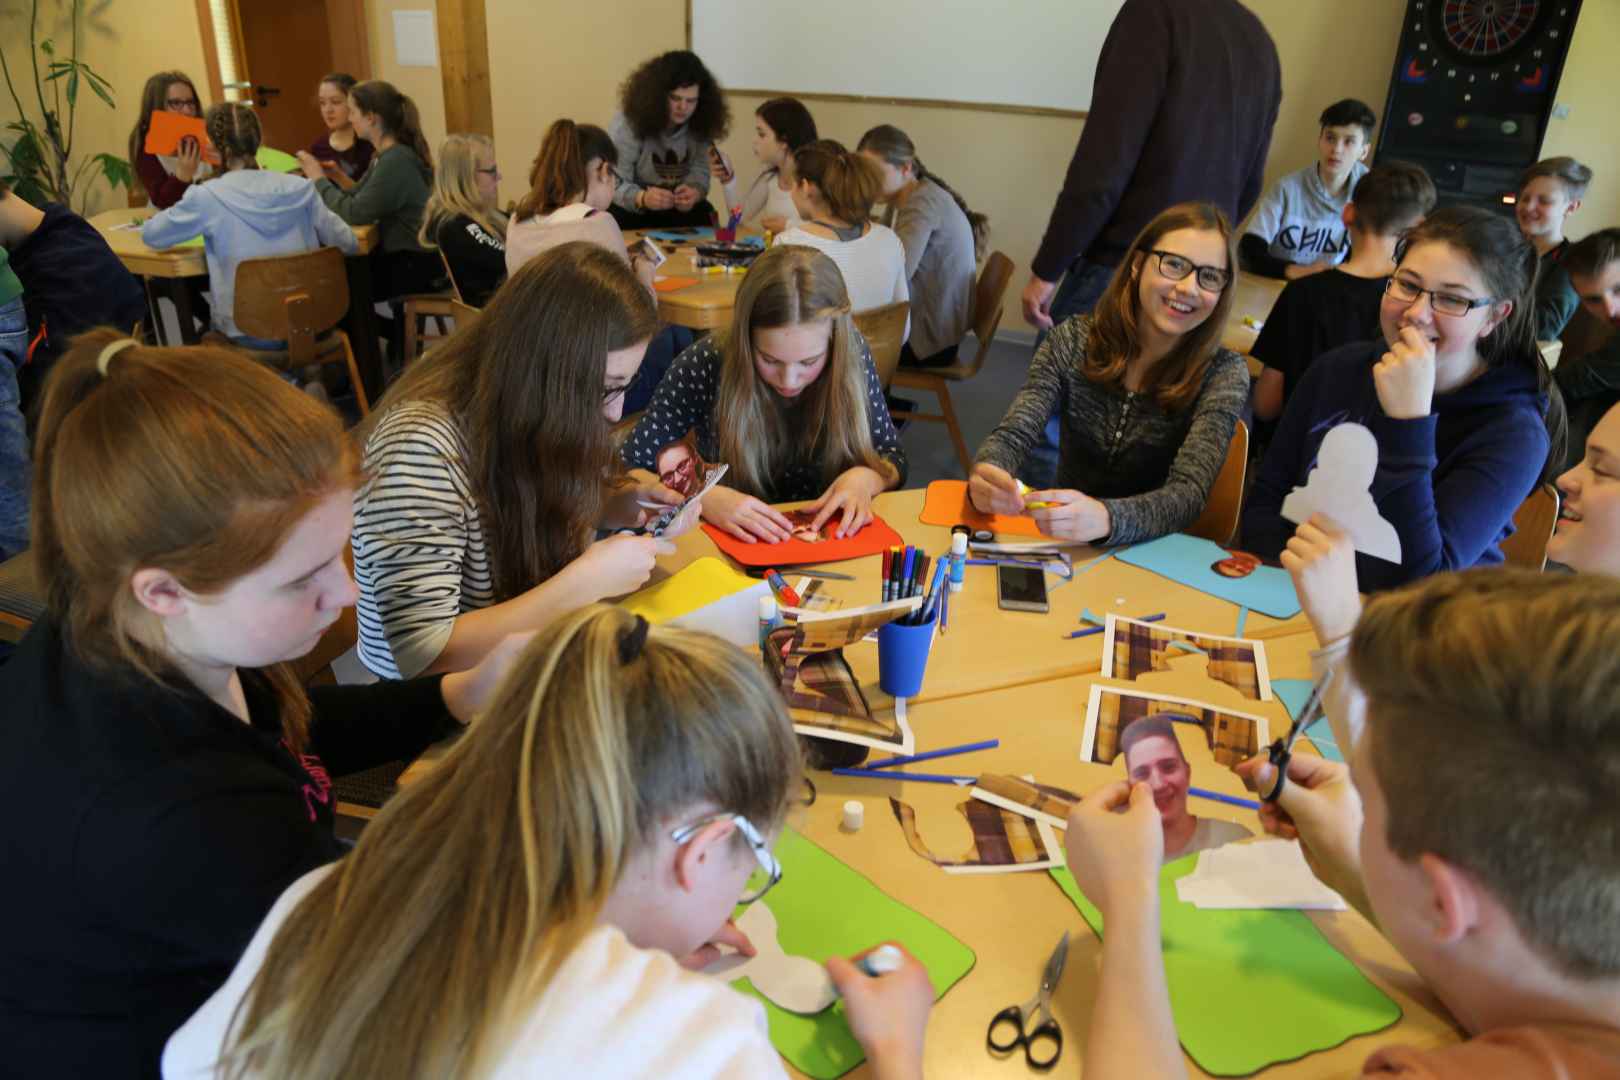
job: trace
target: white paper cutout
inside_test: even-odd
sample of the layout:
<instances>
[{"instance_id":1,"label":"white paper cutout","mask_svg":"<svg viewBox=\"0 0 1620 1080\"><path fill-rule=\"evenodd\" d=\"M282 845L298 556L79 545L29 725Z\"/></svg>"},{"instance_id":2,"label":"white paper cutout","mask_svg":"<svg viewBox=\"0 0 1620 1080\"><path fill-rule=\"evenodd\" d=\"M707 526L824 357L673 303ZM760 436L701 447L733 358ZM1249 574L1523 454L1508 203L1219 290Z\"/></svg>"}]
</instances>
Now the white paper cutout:
<instances>
[{"instance_id":1,"label":"white paper cutout","mask_svg":"<svg viewBox=\"0 0 1620 1080\"><path fill-rule=\"evenodd\" d=\"M757 955L749 959L740 953L730 953L714 961L704 969L705 973L730 981L746 977L759 992L786 1011L803 1014L813 1014L825 1010L837 999L837 992L824 966L801 956L790 956L784 953L777 936L778 924L768 905L761 901L750 904L736 922L756 947Z\"/></svg>"},{"instance_id":2,"label":"white paper cutout","mask_svg":"<svg viewBox=\"0 0 1620 1080\"><path fill-rule=\"evenodd\" d=\"M1330 430L1322 441L1317 458L1304 486L1294 488L1282 503L1281 517L1298 524L1320 511L1350 535L1355 550L1392 563L1401 563L1401 542L1393 525L1381 516L1369 490L1377 470L1378 448L1374 435L1360 424L1343 423Z\"/></svg>"}]
</instances>

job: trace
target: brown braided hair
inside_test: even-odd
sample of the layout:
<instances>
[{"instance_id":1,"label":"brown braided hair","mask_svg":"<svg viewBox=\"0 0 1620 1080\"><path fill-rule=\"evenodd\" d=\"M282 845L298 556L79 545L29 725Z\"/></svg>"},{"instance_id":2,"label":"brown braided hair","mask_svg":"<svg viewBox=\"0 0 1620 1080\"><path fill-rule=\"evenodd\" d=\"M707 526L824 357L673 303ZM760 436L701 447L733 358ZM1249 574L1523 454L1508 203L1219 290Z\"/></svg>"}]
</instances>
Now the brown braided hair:
<instances>
[{"instance_id":1,"label":"brown braided hair","mask_svg":"<svg viewBox=\"0 0 1620 1080\"><path fill-rule=\"evenodd\" d=\"M262 129L255 111L248 105L236 101L211 105L205 116L205 126L208 137L221 157L221 174L229 169L234 160L243 160L248 168L258 168L256 156L262 141Z\"/></svg>"}]
</instances>

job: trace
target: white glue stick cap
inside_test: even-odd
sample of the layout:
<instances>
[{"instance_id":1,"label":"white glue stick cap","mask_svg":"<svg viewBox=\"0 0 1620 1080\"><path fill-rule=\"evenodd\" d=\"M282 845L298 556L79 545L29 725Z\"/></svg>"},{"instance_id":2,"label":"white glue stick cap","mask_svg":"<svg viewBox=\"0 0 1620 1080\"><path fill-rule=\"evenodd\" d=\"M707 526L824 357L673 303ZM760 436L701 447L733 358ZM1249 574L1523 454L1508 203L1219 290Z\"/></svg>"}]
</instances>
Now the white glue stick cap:
<instances>
[{"instance_id":1,"label":"white glue stick cap","mask_svg":"<svg viewBox=\"0 0 1620 1080\"><path fill-rule=\"evenodd\" d=\"M842 818L842 827L849 832L857 831L864 825L864 806L860 801L850 800L843 803Z\"/></svg>"},{"instance_id":2,"label":"white glue stick cap","mask_svg":"<svg viewBox=\"0 0 1620 1080\"><path fill-rule=\"evenodd\" d=\"M762 595L759 599L759 619L766 622L772 622L778 615L778 605L773 595Z\"/></svg>"},{"instance_id":3,"label":"white glue stick cap","mask_svg":"<svg viewBox=\"0 0 1620 1080\"><path fill-rule=\"evenodd\" d=\"M904 957L898 948L890 944L884 944L873 950L859 961L858 967L869 976L878 977L899 970L904 964Z\"/></svg>"},{"instance_id":4,"label":"white glue stick cap","mask_svg":"<svg viewBox=\"0 0 1620 1080\"><path fill-rule=\"evenodd\" d=\"M966 533L953 533L951 540L951 552L953 556L961 555L965 556L967 551L968 541L968 537Z\"/></svg>"}]
</instances>

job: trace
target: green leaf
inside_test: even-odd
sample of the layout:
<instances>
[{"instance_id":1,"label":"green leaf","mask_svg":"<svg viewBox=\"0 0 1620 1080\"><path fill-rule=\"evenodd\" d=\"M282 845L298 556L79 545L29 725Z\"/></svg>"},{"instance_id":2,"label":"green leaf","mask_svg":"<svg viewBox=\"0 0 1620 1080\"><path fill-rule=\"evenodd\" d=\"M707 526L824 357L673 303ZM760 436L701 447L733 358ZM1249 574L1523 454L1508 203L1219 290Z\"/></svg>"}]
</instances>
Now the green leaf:
<instances>
[{"instance_id":1,"label":"green leaf","mask_svg":"<svg viewBox=\"0 0 1620 1080\"><path fill-rule=\"evenodd\" d=\"M93 159L100 167L103 175L111 187L123 186L130 189L133 182L133 170L126 160L108 153L96 154Z\"/></svg>"},{"instance_id":2,"label":"green leaf","mask_svg":"<svg viewBox=\"0 0 1620 1080\"><path fill-rule=\"evenodd\" d=\"M115 107L114 101L105 85L98 79L92 79L88 83L92 91L109 107Z\"/></svg>"},{"instance_id":3,"label":"green leaf","mask_svg":"<svg viewBox=\"0 0 1620 1080\"><path fill-rule=\"evenodd\" d=\"M45 39L40 42L39 48L46 56L55 56L54 42L50 39Z\"/></svg>"}]
</instances>

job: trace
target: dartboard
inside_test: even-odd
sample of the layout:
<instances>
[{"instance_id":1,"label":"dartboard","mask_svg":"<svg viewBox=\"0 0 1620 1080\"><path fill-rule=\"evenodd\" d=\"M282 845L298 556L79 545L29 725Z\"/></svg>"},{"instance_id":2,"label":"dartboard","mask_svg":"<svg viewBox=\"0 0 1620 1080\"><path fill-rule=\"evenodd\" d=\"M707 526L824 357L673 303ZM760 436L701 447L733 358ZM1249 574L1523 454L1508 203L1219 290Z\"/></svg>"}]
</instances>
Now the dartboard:
<instances>
[{"instance_id":1,"label":"dartboard","mask_svg":"<svg viewBox=\"0 0 1620 1080\"><path fill-rule=\"evenodd\" d=\"M1431 10L1437 18L1439 34L1442 41L1466 60L1482 60L1501 56L1526 40L1534 27L1542 5L1538 0L1443 0Z\"/></svg>"}]
</instances>

